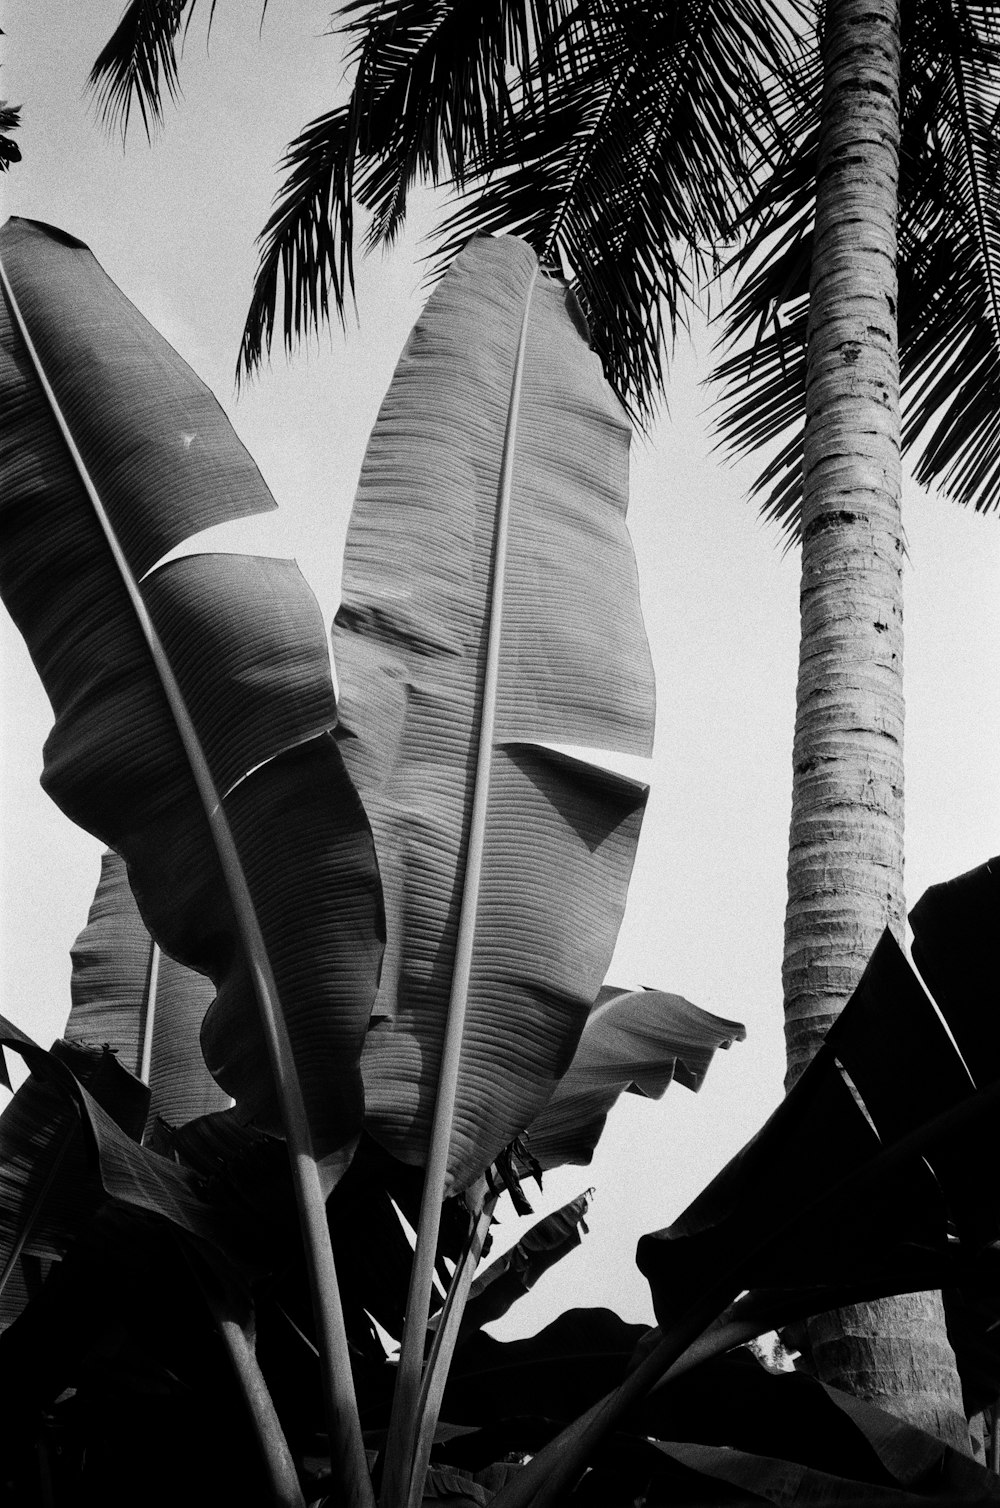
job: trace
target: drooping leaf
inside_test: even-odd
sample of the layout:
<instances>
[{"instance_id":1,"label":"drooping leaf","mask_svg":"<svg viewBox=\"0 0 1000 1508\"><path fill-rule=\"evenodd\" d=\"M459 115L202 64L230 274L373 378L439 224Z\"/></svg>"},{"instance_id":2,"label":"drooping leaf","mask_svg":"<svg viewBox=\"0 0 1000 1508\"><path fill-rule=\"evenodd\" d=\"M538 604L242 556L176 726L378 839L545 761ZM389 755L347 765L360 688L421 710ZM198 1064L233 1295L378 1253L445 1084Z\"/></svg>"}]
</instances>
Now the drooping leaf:
<instances>
[{"instance_id":1,"label":"drooping leaf","mask_svg":"<svg viewBox=\"0 0 1000 1508\"><path fill-rule=\"evenodd\" d=\"M604 751L647 756L651 740L652 690L648 651L637 606L635 566L624 523L628 431L562 287L539 275L537 260L523 242L474 240L433 296L404 353L369 445L347 542L343 600L333 636L342 693L339 745L372 819L387 898L389 944L376 1011L388 1019L369 1035L364 1059L369 1130L399 1157L416 1162L425 1156L463 912L473 924L468 995L449 1168L449 1186L460 1189L483 1170L544 1104L569 1061L608 963L623 905L644 799L644 786L610 771ZM469 877L470 831L483 846L481 875ZM494 686L486 674L490 621L497 630Z\"/></svg>"},{"instance_id":2,"label":"drooping leaf","mask_svg":"<svg viewBox=\"0 0 1000 1508\"><path fill-rule=\"evenodd\" d=\"M74 1158L80 1181L74 1186L64 1187L62 1172L51 1190L65 1200L48 1215L56 1234L50 1246L40 1245L41 1254L59 1254L104 1197L161 1219L228 1254L233 1250L230 1234L216 1212L203 1198L196 1178L173 1161L140 1145L136 1139L145 1121L147 1093L108 1053L95 1054L73 1045L48 1053L13 1024L0 1016L0 1045L21 1055L34 1073L67 1102L83 1130L83 1148L71 1142L68 1156ZM66 1119L57 1115L55 1096L33 1093L26 1100L33 1121L29 1126L22 1111L12 1122L17 1138L12 1176L15 1190L21 1188L21 1206L44 1181L52 1159L58 1154ZM95 1077L95 1086L115 1111L112 1115L77 1077L73 1068L82 1062Z\"/></svg>"},{"instance_id":3,"label":"drooping leaf","mask_svg":"<svg viewBox=\"0 0 1000 1508\"><path fill-rule=\"evenodd\" d=\"M176 43L186 11L189 23L195 0L130 0L114 32L93 65L89 81L91 88L96 90L101 110L107 121L119 119L123 137L127 132L133 103L138 106L147 136L151 136L153 127L162 121L162 98L164 85L171 100L179 95L179 79Z\"/></svg>"},{"instance_id":4,"label":"drooping leaf","mask_svg":"<svg viewBox=\"0 0 1000 1508\"><path fill-rule=\"evenodd\" d=\"M886 930L856 990L803 1076L758 1133L669 1229L641 1239L636 1260L650 1281L663 1335L627 1378L530 1461L517 1481L498 1496L498 1508L541 1508L572 1481L605 1435L744 1289L811 1287L817 1313L840 1301L846 1287L855 1298L907 1291L919 1274L919 1289L956 1277L955 1244L975 1256L1000 1231L1000 1200L976 1175L976 1155L983 1136L995 1138L1000 1118L1000 1058L994 1029L977 1026L983 994L969 996L965 986L976 980L996 991L997 862L993 860L922 901L913 915L925 969L942 1009L940 1014ZM953 1243L950 1221L964 1240Z\"/></svg>"},{"instance_id":5,"label":"drooping leaf","mask_svg":"<svg viewBox=\"0 0 1000 1508\"><path fill-rule=\"evenodd\" d=\"M516 1301L529 1291L546 1271L579 1245L587 1228L585 1221L592 1191L587 1191L538 1222L512 1247L482 1271L472 1283L459 1335L459 1345L463 1338L504 1315Z\"/></svg>"},{"instance_id":6,"label":"drooping leaf","mask_svg":"<svg viewBox=\"0 0 1000 1508\"><path fill-rule=\"evenodd\" d=\"M543 1170L567 1163L589 1163L611 1107L626 1090L659 1099L674 1079L693 1091L700 1088L714 1052L746 1037L745 1028L739 1023L714 1016L680 997L655 990L627 991L605 986L597 995L570 1066L546 1106L526 1130L526 1146Z\"/></svg>"},{"instance_id":7,"label":"drooping leaf","mask_svg":"<svg viewBox=\"0 0 1000 1508\"><path fill-rule=\"evenodd\" d=\"M200 1027L215 994L211 981L175 961L156 947L139 915L122 860L110 849L102 857L101 876L86 926L73 945L71 987L73 1004L64 1034L67 1041L108 1045L132 1073L150 1083L150 1115L174 1126L229 1106L229 1097L209 1075L200 1047Z\"/></svg>"},{"instance_id":8,"label":"drooping leaf","mask_svg":"<svg viewBox=\"0 0 1000 1508\"><path fill-rule=\"evenodd\" d=\"M1000 958L996 944L996 924L1000 911L1000 856L950 881L930 887L910 912L914 962L946 1019L971 1074L978 1085L985 1086L1000 1080L1000 1019L997 1012L983 1007L983 1002L995 1001L1000 987Z\"/></svg>"},{"instance_id":9,"label":"drooping leaf","mask_svg":"<svg viewBox=\"0 0 1000 1508\"><path fill-rule=\"evenodd\" d=\"M947 1241L946 1210L931 1173L917 1158L886 1185L846 1193L848 1174L860 1172L881 1150L879 1136L857 1104L840 1071L831 1038L810 1065L804 1091L793 1090L754 1137L667 1230L641 1240L637 1261L652 1283L658 1316L665 1324L681 1305L690 1285L699 1286L713 1272L731 1275L737 1289L841 1283L868 1273L867 1263L883 1273L887 1251L907 1239L943 1248ZM859 1055L848 1049L857 1043L862 1052L881 1036L896 1049L897 1102L923 1106L929 1118L936 1093L950 1093L949 1072L956 1067L961 1090L961 1068L935 1013L887 932L857 990L837 1023L841 1049L852 1059L851 1078L863 1096L871 1086ZM898 1020L906 1022L907 1041L904 1049L890 1026L895 1001ZM880 1080L891 1099L894 1083Z\"/></svg>"},{"instance_id":10,"label":"drooping leaf","mask_svg":"<svg viewBox=\"0 0 1000 1508\"><path fill-rule=\"evenodd\" d=\"M21 1257L52 1259L61 1257L106 1197L74 1100L46 1069L46 1056L37 1048L32 1072L0 1115L0 1286L3 1290L2 1326L9 1324L29 1297L21 1270ZM52 1060L62 1063L76 1081L84 1085L128 1136L138 1137L145 1119L148 1094L141 1085L122 1069L112 1052L57 1041L52 1048Z\"/></svg>"},{"instance_id":11,"label":"drooping leaf","mask_svg":"<svg viewBox=\"0 0 1000 1508\"><path fill-rule=\"evenodd\" d=\"M4 507L0 522L0 589L26 639L56 712L42 782L64 810L124 856L145 923L166 952L213 978L218 993L205 1024L206 1051L214 1074L248 1114L277 1125L274 1092L238 915L252 917L263 936L317 1140L326 1151L357 1134L361 1115L360 1050L377 977L380 929L378 883L365 816L329 737L335 711L322 623L314 598L291 563L244 556L194 556L154 569L164 553L205 526L271 509L274 502L211 395L112 284L79 241L31 222L11 220L0 241L4 277L2 386ZM247 899L237 902L223 878L205 813L229 829Z\"/></svg>"},{"instance_id":12,"label":"drooping leaf","mask_svg":"<svg viewBox=\"0 0 1000 1508\"><path fill-rule=\"evenodd\" d=\"M570 1421L624 1375L638 1343L648 1330L647 1325L626 1323L610 1309L569 1309L535 1335L516 1341L500 1341L482 1332L470 1337L455 1359L445 1396L443 1415L451 1423L489 1424L507 1415L536 1416L552 1421Z\"/></svg>"},{"instance_id":13,"label":"drooping leaf","mask_svg":"<svg viewBox=\"0 0 1000 1508\"><path fill-rule=\"evenodd\" d=\"M273 1504L245 1412L192 1269L160 1222L109 1204L93 1220L14 1325L0 1337L0 1405L5 1423L4 1484L16 1475L19 1445L26 1439L35 1455L42 1411L44 1436L52 1443L58 1501L125 1503L138 1494L152 1508L166 1508L188 1491L222 1501L229 1492L249 1506ZM37 1464L22 1495L15 1489L6 1501L37 1503Z\"/></svg>"}]
</instances>

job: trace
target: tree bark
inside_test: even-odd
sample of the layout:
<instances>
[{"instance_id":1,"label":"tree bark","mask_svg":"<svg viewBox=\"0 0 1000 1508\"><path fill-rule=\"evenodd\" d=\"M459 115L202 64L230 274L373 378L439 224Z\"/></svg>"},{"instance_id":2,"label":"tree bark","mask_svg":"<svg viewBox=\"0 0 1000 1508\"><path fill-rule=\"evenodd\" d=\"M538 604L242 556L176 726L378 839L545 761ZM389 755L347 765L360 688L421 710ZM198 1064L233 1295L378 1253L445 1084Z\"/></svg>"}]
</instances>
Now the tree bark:
<instances>
[{"instance_id":1,"label":"tree bark","mask_svg":"<svg viewBox=\"0 0 1000 1508\"><path fill-rule=\"evenodd\" d=\"M801 632L783 979L790 1088L849 997L885 925L903 938L903 864L902 525L896 298L896 234L899 127L899 21L897 0L828 0L824 44L824 84L809 322L802 536ZM823 1315L809 1324L811 1368L823 1378L969 1450L961 1393L939 1296L918 1294Z\"/></svg>"}]
</instances>

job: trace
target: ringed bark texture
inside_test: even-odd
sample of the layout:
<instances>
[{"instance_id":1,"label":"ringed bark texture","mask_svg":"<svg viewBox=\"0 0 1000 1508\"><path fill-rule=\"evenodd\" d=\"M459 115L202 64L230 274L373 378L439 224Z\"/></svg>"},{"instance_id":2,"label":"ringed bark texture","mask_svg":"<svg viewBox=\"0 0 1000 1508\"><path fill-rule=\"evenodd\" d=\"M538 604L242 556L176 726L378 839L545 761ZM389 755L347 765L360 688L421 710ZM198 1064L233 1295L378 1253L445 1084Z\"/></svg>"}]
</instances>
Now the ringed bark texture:
<instances>
[{"instance_id":1,"label":"ringed bark texture","mask_svg":"<svg viewBox=\"0 0 1000 1508\"><path fill-rule=\"evenodd\" d=\"M790 1088L851 993L885 925L902 937L904 917L903 864L902 524L896 299L896 233L899 125L899 21L897 0L831 0L826 9L824 104L818 174L809 328L802 532L801 632L783 979ZM820 1377L969 1449L961 1393L938 1295L911 1295L820 1317L809 1324L811 1365Z\"/></svg>"}]
</instances>

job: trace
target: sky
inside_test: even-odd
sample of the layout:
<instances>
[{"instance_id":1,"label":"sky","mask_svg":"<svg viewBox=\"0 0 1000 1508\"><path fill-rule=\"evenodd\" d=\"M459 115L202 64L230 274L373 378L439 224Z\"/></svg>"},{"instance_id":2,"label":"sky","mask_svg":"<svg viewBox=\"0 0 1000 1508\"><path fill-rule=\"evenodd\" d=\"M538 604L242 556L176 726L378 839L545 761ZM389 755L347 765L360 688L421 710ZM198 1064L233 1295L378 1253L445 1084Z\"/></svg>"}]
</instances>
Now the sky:
<instances>
[{"instance_id":1,"label":"sky","mask_svg":"<svg viewBox=\"0 0 1000 1508\"><path fill-rule=\"evenodd\" d=\"M709 335L698 325L673 359L668 411L633 445L630 520L657 680L657 732L649 803L610 982L664 988L747 1025L748 1040L717 1056L700 1095L675 1086L660 1103L627 1096L613 1114L592 1166L549 1174L534 1207L539 1215L592 1185L595 1195L586 1240L510 1313L501 1334L529 1334L571 1305L605 1305L629 1320L653 1320L649 1295L633 1261L638 1236L668 1224L765 1119L780 1097L783 1068L780 976L798 629L797 555L747 498L754 466L730 466L714 451L708 407ZM404 340L426 296L420 260L439 200L419 196L408 232L391 252L360 261L357 317L287 361L279 351L257 382L237 395L233 371L256 259L254 240L268 215L283 146L303 125L344 97L342 44L329 34L330 6L313 0L271 0L263 20L255 6L220 0L208 40L208 0L196 8L181 62L182 97L150 145L136 120L126 145L102 127L85 87L90 66L118 20L119 0L7 0L0 44L0 94L23 107L22 162L0 182L0 210L57 224L87 242L110 276L214 391L278 500L284 533L331 621L338 599L341 550L364 447ZM978 517L921 491L906 480L906 893L911 906L928 885L966 870L1000 850L1000 517ZM69 1006L69 947L84 924L97 879L100 845L69 823L37 786L50 709L19 637L4 613L0 634L0 1010L46 1046L59 1034ZM507 1215L497 1249L520 1233Z\"/></svg>"}]
</instances>

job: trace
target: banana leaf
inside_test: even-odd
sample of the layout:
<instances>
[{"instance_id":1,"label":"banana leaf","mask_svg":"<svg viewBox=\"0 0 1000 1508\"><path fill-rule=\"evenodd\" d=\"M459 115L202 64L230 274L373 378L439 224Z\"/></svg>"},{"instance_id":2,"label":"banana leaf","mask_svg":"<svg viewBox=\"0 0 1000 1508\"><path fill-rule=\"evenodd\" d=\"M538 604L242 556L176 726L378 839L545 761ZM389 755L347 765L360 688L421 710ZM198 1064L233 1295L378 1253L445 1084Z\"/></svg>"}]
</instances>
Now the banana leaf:
<instances>
[{"instance_id":1,"label":"banana leaf","mask_svg":"<svg viewBox=\"0 0 1000 1508\"><path fill-rule=\"evenodd\" d=\"M386 897L388 948L375 1013L386 1019L369 1036L364 1059L368 1130L401 1160L426 1161L450 1011L458 1066L445 1189L467 1187L539 1112L567 1067L607 969L621 916L645 799L644 782L616 771L616 755L650 755L653 703L651 664L638 605L636 569L625 523L629 430L587 341L581 316L564 285L543 276L529 246L505 237L473 239L434 292L401 357L365 457L348 535L334 647L341 692L338 743L372 820Z\"/></svg>"},{"instance_id":2,"label":"banana leaf","mask_svg":"<svg viewBox=\"0 0 1000 1508\"><path fill-rule=\"evenodd\" d=\"M743 1025L712 1015L679 996L655 990L628 991L609 986L599 992L569 1068L546 1106L528 1128L524 1140L532 1159L544 1170L568 1163L587 1164L602 1133L609 1110L625 1090L658 1099L675 1079L694 1092L700 1089L714 1052L746 1037Z\"/></svg>"},{"instance_id":3,"label":"banana leaf","mask_svg":"<svg viewBox=\"0 0 1000 1508\"><path fill-rule=\"evenodd\" d=\"M244 1406L192 1270L161 1225L121 1206L104 1205L16 1322L0 1336L0 1407L4 1420L4 1502L39 1505L37 1459L31 1472L21 1458L26 1446L35 1457L40 1438L48 1444L55 1482L49 1502L142 1503L145 1508L167 1508L187 1494L203 1501L224 1501L231 1496L248 1506L274 1504Z\"/></svg>"},{"instance_id":4,"label":"banana leaf","mask_svg":"<svg viewBox=\"0 0 1000 1508\"><path fill-rule=\"evenodd\" d=\"M230 1098L209 1075L200 1047L200 1027L215 994L211 981L175 961L155 946L143 922L130 889L123 860L111 849L102 855L101 874L86 926L73 944L71 985L72 1007L64 1032L65 1041L109 1046L130 1071L150 1086L149 1116L174 1126L228 1107Z\"/></svg>"},{"instance_id":5,"label":"banana leaf","mask_svg":"<svg viewBox=\"0 0 1000 1508\"><path fill-rule=\"evenodd\" d=\"M280 1118L254 997L254 980L272 972L319 1154L348 1145L363 1119L359 1057L377 981L381 927L379 887L368 824L328 732L336 718L323 624L313 596L292 563L246 556L196 555L155 568L166 552L205 527L273 509L273 499L211 394L120 293L79 240L37 222L11 219L0 232L3 297L0 301L0 592L25 639L53 706L56 722L46 744L43 785L64 811L124 857L143 920L164 952L211 978L217 993L202 1030L209 1067L246 1115L275 1130ZM236 860L224 881L206 813L229 833ZM257 927L265 945L250 966L243 934ZM237 921L236 883L250 895Z\"/></svg>"},{"instance_id":6,"label":"banana leaf","mask_svg":"<svg viewBox=\"0 0 1000 1508\"><path fill-rule=\"evenodd\" d=\"M0 1047L17 1052L33 1071L4 1114L19 1106L17 1118L12 1117L4 1150L10 1158L3 1170L6 1209L1 1227L5 1242L18 1235L21 1221L30 1216L37 1224L28 1251L60 1257L106 1199L113 1200L144 1216L155 1216L212 1248L240 1268L246 1255L232 1226L203 1195L203 1183L189 1170L135 1140L145 1120L148 1092L106 1051L95 1053L71 1044L59 1044L51 1051L43 1050L15 1025L0 1016ZM48 1175L59 1153L65 1130L78 1128L82 1134L69 1141L68 1154L53 1181ZM69 1116L59 1113L59 1099L68 1107ZM109 1109L86 1087L86 1078ZM75 1174L72 1183L64 1177L64 1170ZM83 1066L83 1079L74 1071Z\"/></svg>"},{"instance_id":7,"label":"banana leaf","mask_svg":"<svg viewBox=\"0 0 1000 1508\"><path fill-rule=\"evenodd\" d=\"M37 1048L33 1070L0 1115L0 1327L6 1328L26 1304L29 1295L23 1268L23 1259L60 1259L106 1197L74 1100L46 1068L45 1055ZM128 1138L138 1135L145 1121L148 1092L121 1067L112 1052L56 1041L51 1054L93 1096Z\"/></svg>"},{"instance_id":8,"label":"banana leaf","mask_svg":"<svg viewBox=\"0 0 1000 1508\"><path fill-rule=\"evenodd\" d=\"M589 1190L537 1222L516 1244L482 1271L470 1286L466 1309L459 1332L459 1347L466 1337L507 1313L514 1303L531 1289L544 1273L580 1244L587 1228L585 1219L593 1190Z\"/></svg>"},{"instance_id":9,"label":"banana leaf","mask_svg":"<svg viewBox=\"0 0 1000 1508\"><path fill-rule=\"evenodd\" d=\"M567 1503L622 1508L636 1502L671 1505L759 1502L815 1504L819 1508L885 1504L885 1508L916 1508L920 1504L986 1504L1000 1501L1000 1482L953 1448L874 1407L804 1375L769 1373L745 1348L707 1362L638 1403L595 1451L589 1470L565 1497ZM447 1419L467 1427L439 1444L437 1459L474 1474L496 1459L538 1452L558 1427L591 1405L627 1375L647 1334L642 1325L628 1325L610 1310L572 1309L532 1337L505 1343L481 1333L471 1339L457 1359L446 1398Z\"/></svg>"}]
</instances>

